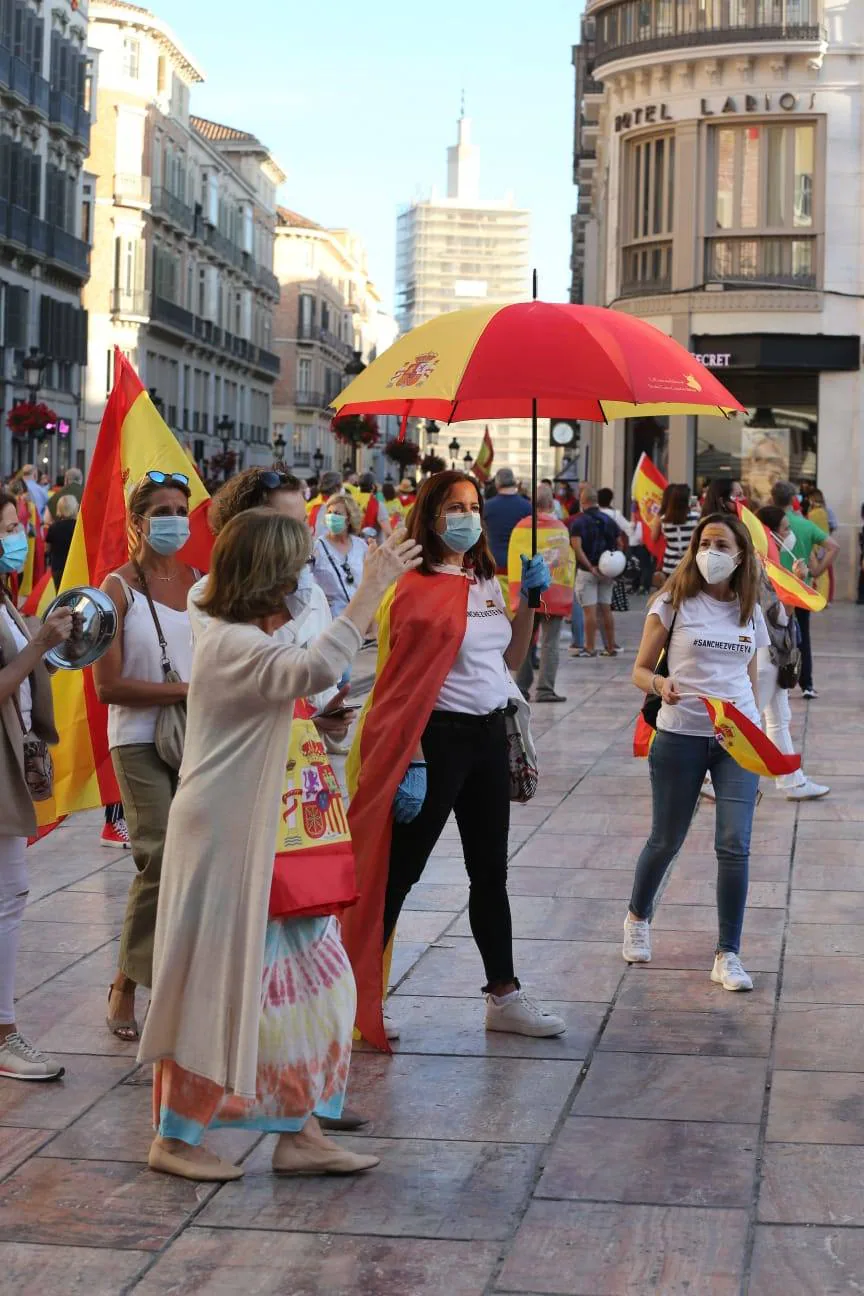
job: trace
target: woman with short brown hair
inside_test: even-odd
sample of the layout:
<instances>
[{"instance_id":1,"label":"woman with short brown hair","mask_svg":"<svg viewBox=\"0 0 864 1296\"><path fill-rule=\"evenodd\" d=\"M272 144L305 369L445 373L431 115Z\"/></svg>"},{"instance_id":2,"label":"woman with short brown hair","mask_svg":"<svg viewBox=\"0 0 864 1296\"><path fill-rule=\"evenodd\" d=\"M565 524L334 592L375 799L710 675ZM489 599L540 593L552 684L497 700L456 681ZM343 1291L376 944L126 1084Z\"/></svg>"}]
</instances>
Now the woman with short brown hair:
<instances>
[{"instance_id":1,"label":"woman with short brown hair","mask_svg":"<svg viewBox=\"0 0 864 1296\"><path fill-rule=\"evenodd\" d=\"M157 1132L148 1157L151 1168L194 1180L217 1181L239 1178L243 1171L200 1147L206 1129L226 1126L279 1133L272 1164L277 1172L351 1173L376 1166L378 1158L356 1155L325 1138L313 1113L323 1106L338 1116L350 1061L354 992L351 971L325 917L310 953L339 991L327 997L299 976L290 931L296 920L268 917L276 837L295 700L332 684L353 659L386 588L420 561L416 546L400 533L370 554L362 582L345 612L309 647L281 644L273 635L290 617L287 607L312 543L306 525L265 507L240 513L219 532L200 610L211 619L196 643L191 675L182 780L169 816L155 943L153 989L138 1058L154 1062L154 1122Z\"/></svg>"}]
</instances>

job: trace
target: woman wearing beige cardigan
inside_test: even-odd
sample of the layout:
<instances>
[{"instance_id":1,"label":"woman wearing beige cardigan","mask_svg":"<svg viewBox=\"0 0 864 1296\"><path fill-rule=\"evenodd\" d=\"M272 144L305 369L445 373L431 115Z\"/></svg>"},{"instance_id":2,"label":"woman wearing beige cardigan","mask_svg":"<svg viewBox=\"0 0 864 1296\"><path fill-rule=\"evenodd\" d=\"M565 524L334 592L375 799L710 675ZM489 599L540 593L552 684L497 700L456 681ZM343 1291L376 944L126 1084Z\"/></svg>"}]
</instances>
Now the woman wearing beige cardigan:
<instances>
[{"instance_id":1,"label":"woman wearing beige cardigan","mask_svg":"<svg viewBox=\"0 0 864 1296\"><path fill-rule=\"evenodd\" d=\"M151 1005L142 1036L139 1060L156 1062L153 1115L157 1131L148 1160L152 1168L201 1181L236 1179L243 1171L201 1148L200 1139L208 1126L226 1124L279 1131L273 1169L347 1172L371 1168L378 1160L347 1153L324 1137L313 1116L295 1133L286 1124L302 1108L273 1055L273 993L262 997L262 984L274 986L267 961L274 922L268 923L268 905L285 758L295 700L333 684L353 660L387 586L419 563L419 547L398 534L369 555L363 581L343 614L309 648L281 645L271 636L288 618L285 602L311 552L307 528L266 508L235 516L218 537L201 610L214 619L195 647L189 693L186 744L178 791L169 816L157 920ZM294 994L284 983L276 1000Z\"/></svg>"}]
</instances>

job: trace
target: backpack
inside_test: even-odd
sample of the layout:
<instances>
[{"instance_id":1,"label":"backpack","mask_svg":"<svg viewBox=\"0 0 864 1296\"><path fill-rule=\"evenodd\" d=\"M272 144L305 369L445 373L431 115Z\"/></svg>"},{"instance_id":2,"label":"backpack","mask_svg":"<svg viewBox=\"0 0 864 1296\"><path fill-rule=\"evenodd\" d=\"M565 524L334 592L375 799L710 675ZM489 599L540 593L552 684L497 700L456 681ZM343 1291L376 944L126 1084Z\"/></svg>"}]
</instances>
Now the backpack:
<instances>
[{"instance_id":1,"label":"backpack","mask_svg":"<svg viewBox=\"0 0 864 1296\"><path fill-rule=\"evenodd\" d=\"M590 529L586 528L582 535L582 549L591 564L596 566L602 554L607 551L616 551L619 547L619 527L615 520L598 509L584 512L582 516L591 523Z\"/></svg>"}]
</instances>

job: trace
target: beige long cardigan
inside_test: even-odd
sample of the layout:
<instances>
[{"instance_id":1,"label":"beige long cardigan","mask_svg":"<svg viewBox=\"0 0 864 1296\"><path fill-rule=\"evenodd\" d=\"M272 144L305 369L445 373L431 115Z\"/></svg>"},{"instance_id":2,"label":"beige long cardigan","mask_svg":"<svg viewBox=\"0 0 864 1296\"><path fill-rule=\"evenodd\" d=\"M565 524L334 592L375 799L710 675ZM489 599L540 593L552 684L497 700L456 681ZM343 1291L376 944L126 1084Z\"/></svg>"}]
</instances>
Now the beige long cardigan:
<instances>
[{"instance_id":1,"label":"beige long cardigan","mask_svg":"<svg viewBox=\"0 0 864 1296\"><path fill-rule=\"evenodd\" d=\"M341 676L363 643L354 625L340 616L309 648L287 647L255 627L214 620L196 643L190 682L186 739L179 789L171 806L160 883L151 1002L140 1044L139 1062L171 1058L184 1068L246 1098L255 1098L260 988L278 816L295 698L324 690Z\"/></svg>"}]
</instances>

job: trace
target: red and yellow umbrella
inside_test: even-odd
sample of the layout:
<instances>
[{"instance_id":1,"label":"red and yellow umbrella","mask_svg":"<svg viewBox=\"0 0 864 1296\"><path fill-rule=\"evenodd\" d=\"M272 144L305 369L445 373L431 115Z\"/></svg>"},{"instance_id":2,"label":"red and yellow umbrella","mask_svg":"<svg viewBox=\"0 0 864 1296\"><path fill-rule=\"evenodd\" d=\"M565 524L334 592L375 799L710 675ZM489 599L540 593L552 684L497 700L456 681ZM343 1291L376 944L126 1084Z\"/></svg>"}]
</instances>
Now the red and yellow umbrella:
<instances>
[{"instance_id":1,"label":"red and yellow umbrella","mask_svg":"<svg viewBox=\"0 0 864 1296\"><path fill-rule=\"evenodd\" d=\"M684 347L643 320L606 308L533 301L500 306L482 307L443 314L406 334L355 378L332 403L339 414L374 412L412 417L421 416L447 422L526 417L583 419L598 422L635 416L697 414L732 415L744 408Z\"/></svg>"}]
</instances>

